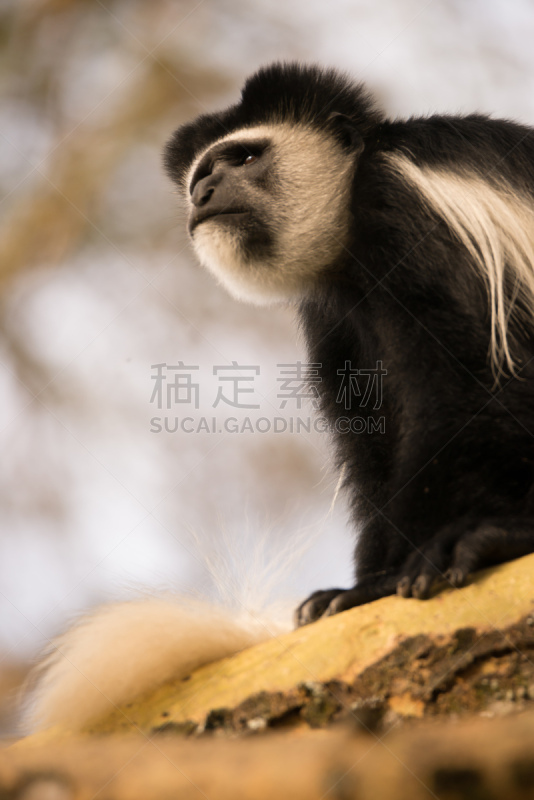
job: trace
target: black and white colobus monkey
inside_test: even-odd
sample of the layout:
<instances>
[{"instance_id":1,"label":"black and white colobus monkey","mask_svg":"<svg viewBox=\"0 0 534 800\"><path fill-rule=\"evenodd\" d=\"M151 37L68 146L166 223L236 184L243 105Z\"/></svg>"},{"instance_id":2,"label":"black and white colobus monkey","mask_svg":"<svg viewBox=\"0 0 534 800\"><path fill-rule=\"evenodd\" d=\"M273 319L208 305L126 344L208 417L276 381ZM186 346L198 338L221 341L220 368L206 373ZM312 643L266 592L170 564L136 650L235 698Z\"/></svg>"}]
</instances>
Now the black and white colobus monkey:
<instances>
[{"instance_id":1,"label":"black and white colobus monkey","mask_svg":"<svg viewBox=\"0 0 534 800\"><path fill-rule=\"evenodd\" d=\"M187 198L190 234L200 259L235 296L261 303L289 301L298 307L312 362L321 364L322 410L333 422L340 417L369 417L366 432L337 434L337 461L350 494L355 523L363 525L356 549L356 586L314 593L296 612L300 625L394 592L424 598L440 574L459 587L471 570L534 551L534 129L477 115L388 121L373 105L365 91L336 72L295 65L272 65L246 82L240 103L219 114L206 115L179 129L166 148L166 167ZM193 605L182 597L147 597L97 608L54 643L39 669L28 718L36 729L59 725L75 731L166 681L187 675L200 665L231 654L273 634L273 627L206 604ZM381 409L357 405L348 412L338 401L340 378L348 369L373 369L379 361L385 371ZM376 423L384 415L385 431Z\"/></svg>"},{"instance_id":2,"label":"black and white colobus monkey","mask_svg":"<svg viewBox=\"0 0 534 800\"><path fill-rule=\"evenodd\" d=\"M322 410L332 422L346 411L338 402L340 375L348 368L373 368L379 361L388 374L383 381L383 404L379 411L355 405L348 414L372 419L365 433L337 433L337 464L344 469L355 522L362 526L356 549L356 586L315 592L296 612L300 624L394 593L426 598L436 578L444 575L453 586L462 586L469 572L534 551L534 130L478 114L389 121L375 106L364 89L336 71L295 64L275 64L257 72L245 83L240 102L220 113L207 114L180 128L166 146L166 170L182 191L189 209L189 232L200 260L235 297L262 304L285 300L297 305L312 362L320 364ZM385 432L379 431L377 416L385 417Z\"/></svg>"}]
</instances>

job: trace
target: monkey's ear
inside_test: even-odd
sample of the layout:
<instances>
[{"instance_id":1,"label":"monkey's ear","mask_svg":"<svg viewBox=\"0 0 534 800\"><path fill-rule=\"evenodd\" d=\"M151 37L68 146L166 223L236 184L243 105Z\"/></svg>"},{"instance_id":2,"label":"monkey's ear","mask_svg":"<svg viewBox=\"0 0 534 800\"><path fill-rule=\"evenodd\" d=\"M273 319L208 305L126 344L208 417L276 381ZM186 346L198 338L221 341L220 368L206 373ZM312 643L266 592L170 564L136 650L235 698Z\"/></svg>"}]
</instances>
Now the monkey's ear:
<instances>
[{"instance_id":1,"label":"monkey's ear","mask_svg":"<svg viewBox=\"0 0 534 800\"><path fill-rule=\"evenodd\" d=\"M329 115L328 120L330 129L343 146L353 151L356 155L360 153L364 146L362 137L353 121L347 116L339 112L333 112Z\"/></svg>"}]
</instances>

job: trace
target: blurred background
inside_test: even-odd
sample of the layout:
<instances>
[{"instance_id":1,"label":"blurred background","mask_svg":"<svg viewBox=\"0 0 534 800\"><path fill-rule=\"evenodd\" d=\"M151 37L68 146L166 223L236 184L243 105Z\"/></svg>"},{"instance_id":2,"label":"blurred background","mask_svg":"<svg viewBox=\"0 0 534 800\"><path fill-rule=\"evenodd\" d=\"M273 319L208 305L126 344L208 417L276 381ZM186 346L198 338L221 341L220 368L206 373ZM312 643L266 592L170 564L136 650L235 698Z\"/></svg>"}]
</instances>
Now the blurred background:
<instances>
[{"instance_id":1,"label":"blurred background","mask_svg":"<svg viewBox=\"0 0 534 800\"><path fill-rule=\"evenodd\" d=\"M1 405L0 520L0 697L14 687L38 652L84 608L145 589L190 591L253 607L278 599L293 602L314 589L350 583L353 537L347 529L343 497L331 508L337 479L328 468L328 441L318 432L267 431L261 420L310 418L313 403L284 395L280 366L307 360L289 308L256 309L237 304L197 266L186 238L180 201L162 171L161 149L175 127L197 115L236 100L242 80L260 65L275 59L313 60L343 68L366 83L392 115L479 110L534 124L534 5L528 0L331 0L69 0L0 0L0 401ZM232 407L233 390L247 388L238 398L253 409ZM175 388L178 373L197 390ZM237 432L223 430L228 417L238 419ZM221 382L221 375L241 377L241 382ZM3 730L9 730L10 716L4 708Z\"/></svg>"}]
</instances>

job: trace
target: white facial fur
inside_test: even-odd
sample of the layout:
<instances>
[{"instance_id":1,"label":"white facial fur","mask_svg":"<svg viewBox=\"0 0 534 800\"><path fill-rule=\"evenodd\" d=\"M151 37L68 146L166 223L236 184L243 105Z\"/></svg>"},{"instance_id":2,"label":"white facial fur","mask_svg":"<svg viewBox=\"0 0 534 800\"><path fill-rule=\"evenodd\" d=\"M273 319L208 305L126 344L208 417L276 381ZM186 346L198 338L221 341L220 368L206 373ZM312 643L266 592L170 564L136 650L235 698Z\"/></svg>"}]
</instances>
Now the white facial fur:
<instances>
[{"instance_id":1,"label":"white facial fur","mask_svg":"<svg viewBox=\"0 0 534 800\"><path fill-rule=\"evenodd\" d=\"M349 209L354 160L333 137L309 128L286 124L241 129L221 139L216 143L268 138L274 147L273 167L277 186L276 194L269 197L268 212L276 237L274 253L260 259L245 256L240 244L242 234L226 225L221 225L216 218L206 220L195 229L193 235L194 248L202 264L209 269L234 297L261 305L299 298L311 288L317 275L331 264L346 245L350 214ZM191 167L186 180L187 187L199 162L212 145L200 154Z\"/></svg>"}]
</instances>

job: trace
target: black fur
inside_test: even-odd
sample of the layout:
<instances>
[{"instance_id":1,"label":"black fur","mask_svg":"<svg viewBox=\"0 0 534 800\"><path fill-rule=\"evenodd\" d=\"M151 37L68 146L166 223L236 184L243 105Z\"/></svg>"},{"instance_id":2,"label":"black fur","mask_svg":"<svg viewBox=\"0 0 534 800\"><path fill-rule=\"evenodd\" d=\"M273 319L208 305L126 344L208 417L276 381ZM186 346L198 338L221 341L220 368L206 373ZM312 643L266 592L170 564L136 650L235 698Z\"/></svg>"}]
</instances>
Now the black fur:
<instances>
[{"instance_id":1,"label":"black fur","mask_svg":"<svg viewBox=\"0 0 534 800\"><path fill-rule=\"evenodd\" d=\"M470 571L534 551L534 309L526 309L526 321L509 323L509 346L517 366L516 374L502 377L497 385L490 361L490 314L486 286L473 268L467 251L413 188L385 167L384 152L403 152L418 166L468 168L492 185L507 183L510 192L534 199L534 130L513 123L476 115L465 117L441 116L388 122L374 107L365 91L335 72L294 65L272 65L247 80L240 103L219 114L206 115L179 130L166 148L165 161L170 176L180 184L195 155L223 134L241 127L278 121L305 122L336 134L339 114L350 121L364 145L355 170L351 210L354 221L342 257L325 266L323 277L300 307L301 322L308 342L310 361L322 364L322 411L333 422L341 416L385 419L385 431L335 435L338 466L343 467L355 522L362 528L356 549L356 587L348 591L338 589L316 593L298 609L300 624L393 593L426 598L436 577L445 577L454 585L461 585ZM379 410L354 404L347 413L338 402L340 374L348 360L353 367L372 368L379 360L388 373L383 382L383 404Z\"/></svg>"}]
</instances>

